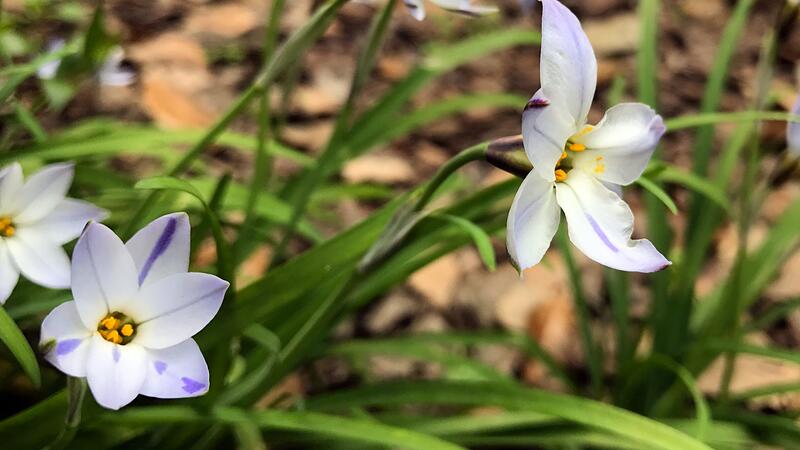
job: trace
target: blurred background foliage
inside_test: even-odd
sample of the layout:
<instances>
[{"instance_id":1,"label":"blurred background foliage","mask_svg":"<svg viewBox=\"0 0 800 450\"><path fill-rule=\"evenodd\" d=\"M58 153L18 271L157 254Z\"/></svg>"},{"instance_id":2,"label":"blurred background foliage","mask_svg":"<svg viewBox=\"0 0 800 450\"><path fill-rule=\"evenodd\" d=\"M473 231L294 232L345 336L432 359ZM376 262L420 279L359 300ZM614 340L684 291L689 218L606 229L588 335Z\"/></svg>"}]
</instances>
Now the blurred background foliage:
<instances>
[{"instance_id":1,"label":"blurred background foliage","mask_svg":"<svg viewBox=\"0 0 800 450\"><path fill-rule=\"evenodd\" d=\"M204 398L170 402L141 398L118 413L76 401L63 376L48 366L34 350L42 316L71 295L22 282L0 313L0 440L4 448L373 448L444 449L473 448L800 448L800 281L800 201L797 165L785 152L785 120L798 88L800 45L796 0L563 0L581 19L599 58L599 89L590 121L597 122L608 105L631 99L651 104L664 116L669 130L644 178L624 192L636 215L637 235L647 235L675 264L651 277L607 270L574 252L563 235L542 263L520 279L504 251L505 218L519 180L475 159L492 139L520 133L520 109L538 86L539 8L527 15L515 0L495 1L502 13L477 20L454 16L429 5L427 20L418 23L395 1L130 0L109 2L2 0L0 12L0 162L20 161L27 171L51 161L77 161L73 193L112 211L107 223L125 238L159 214L186 209L193 218L193 268L229 278L233 285L218 317L197 337L211 368L212 388ZM131 82L109 80L107 63L119 45L125 54L117 67ZM52 75L40 73L43 64L61 61Z\"/></svg>"}]
</instances>

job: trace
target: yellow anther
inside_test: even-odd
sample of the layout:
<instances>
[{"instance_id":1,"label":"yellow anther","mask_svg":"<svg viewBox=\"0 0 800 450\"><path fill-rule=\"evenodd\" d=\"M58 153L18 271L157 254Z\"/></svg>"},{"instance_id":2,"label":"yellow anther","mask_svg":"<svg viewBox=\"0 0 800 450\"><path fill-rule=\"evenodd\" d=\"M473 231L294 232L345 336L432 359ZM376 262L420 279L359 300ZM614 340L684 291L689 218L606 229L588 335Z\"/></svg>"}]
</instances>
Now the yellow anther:
<instances>
[{"instance_id":1,"label":"yellow anther","mask_svg":"<svg viewBox=\"0 0 800 450\"><path fill-rule=\"evenodd\" d=\"M15 235L15 228L12 221L9 217L2 217L0 220L0 236L5 237L10 237Z\"/></svg>"},{"instance_id":2,"label":"yellow anther","mask_svg":"<svg viewBox=\"0 0 800 450\"><path fill-rule=\"evenodd\" d=\"M570 151L577 152L581 152L585 150L586 150L586 146L584 144L578 143L570 143L568 148Z\"/></svg>"},{"instance_id":3,"label":"yellow anther","mask_svg":"<svg viewBox=\"0 0 800 450\"><path fill-rule=\"evenodd\" d=\"M567 172L562 169L556 169L554 173L555 173L555 177L556 181L560 182L566 180L567 178Z\"/></svg>"},{"instance_id":4,"label":"yellow anther","mask_svg":"<svg viewBox=\"0 0 800 450\"><path fill-rule=\"evenodd\" d=\"M117 319L113 317L109 316L101 321L101 325L107 330L115 330L119 327L120 321Z\"/></svg>"},{"instance_id":5,"label":"yellow anther","mask_svg":"<svg viewBox=\"0 0 800 450\"><path fill-rule=\"evenodd\" d=\"M594 172L598 174L601 174L605 172L605 166L602 162L603 160L603 156L599 156L595 158L596 164L595 169L594 167Z\"/></svg>"},{"instance_id":6,"label":"yellow anther","mask_svg":"<svg viewBox=\"0 0 800 450\"><path fill-rule=\"evenodd\" d=\"M123 340L119 333L115 330L110 330L104 335L103 336L106 340L115 344L120 344Z\"/></svg>"},{"instance_id":7,"label":"yellow anther","mask_svg":"<svg viewBox=\"0 0 800 450\"><path fill-rule=\"evenodd\" d=\"M560 157L560 161L566 159L568 156L567 152L565 151L563 152L562 153Z\"/></svg>"},{"instance_id":8,"label":"yellow anther","mask_svg":"<svg viewBox=\"0 0 800 450\"><path fill-rule=\"evenodd\" d=\"M132 325L130 324L126 324L122 326L121 330L121 334L126 337L129 337L133 335L134 330Z\"/></svg>"}]
</instances>

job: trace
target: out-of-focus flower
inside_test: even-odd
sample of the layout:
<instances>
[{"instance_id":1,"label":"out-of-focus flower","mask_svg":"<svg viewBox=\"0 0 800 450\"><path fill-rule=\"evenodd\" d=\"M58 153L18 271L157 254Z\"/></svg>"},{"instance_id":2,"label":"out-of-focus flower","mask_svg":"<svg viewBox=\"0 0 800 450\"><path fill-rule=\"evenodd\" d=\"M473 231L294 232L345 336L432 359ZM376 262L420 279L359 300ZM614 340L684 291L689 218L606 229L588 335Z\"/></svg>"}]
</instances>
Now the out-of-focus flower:
<instances>
[{"instance_id":1,"label":"out-of-focus flower","mask_svg":"<svg viewBox=\"0 0 800 450\"><path fill-rule=\"evenodd\" d=\"M109 228L94 222L90 223L76 244L72 265L72 292L74 299L55 308L42 322L40 347L47 349L46 359L63 372L71 376L87 378L89 387L97 402L106 408L117 409L129 403L139 394L160 398L178 398L198 396L208 391L209 373L204 357L192 337L209 323L219 310L229 283L211 274L188 272L190 229L188 215L176 212L156 219L124 244Z\"/></svg>"},{"instance_id":2,"label":"out-of-focus flower","mask_svg":"<svg viewBox=\"0 0 800 450\"><path fill-rule=\"evenodd\" d=\"M596 126L586 125L587 117L596 87L597 67L593 50L575 15L556 0L543 0L543 16L540 70L541 86L524 108L522 123L523 140L526 153L534 168L526 177L517 193L509 213L507 246L518 267L523 270L540 262L558 228L561 208L565 213L570 239L588 257L609 267L624 271L651 272L662 269L671 263L646 239L632 240L633 214L618 192L619 186L631 184L641 175L665 129L662 119L647 104L627 103L613 106Z\"/></svg>"},{"instance_id":3,"label":"out-of-focus flower","mask_svg":"<svg viewBox=\"0 0 800 450\"><path fill-rule=\"evenodd\" d=\"M95 74L99 83L104 85L113 86L127 86L131 84L135 81L136 75L134 71L123 65L125 55L124 50L118 46L111 49L100 67ZM57 59L48 62L40 66L37 70L37 76L43 80L49 80L55 78L61 65L62 59ZM47 53L50 54L57 52L64 48L66 42L62 39L58 39L50 42L47 47Z\"/></svg>"},{"instance_id":4,"label":"out-of-focus flower","mask_svg":"<svg viewBox=\"0 0 800 450\"><path fill-rule=\"evenodd\" d=\"M102 220L108 213L87 202L65 197L73 178L73 165L65 163L46 166L24 181L21 166L16 162L0 170L0 305L7 300L17 283L21 272L26 278L37 284L51 288L67 288L70 284L70 261L62 246L79 236L86 223L91 220Z\"/></svg>"},{"instance_id":5,"label":"out-of-focus flower","mask_svg":"<svg viewBox=\"0 0 800 450\"><path fill-rule=\"evenodd\" d=\"M474 4L473 0L429 0L444 10L472 17L481 16L498 12L497 7L480 5ZM423 0L402 0L412 15L418 20L423 20L426 16L425 8Z\"/></svg>"},{"instance_id":6,"label":"out-of-focus flower","mask_svg":"<svg viewBox=\"0 0 800 450\"><path fill-rule=\"evenodd\" d=\"M54 79L61 64L61 59L56 59L41 65L37 70L37 75L40 79L47 80ZM57 39L48 43L46 50L46 54L52 54L63 49L65 45L65 41L62 39Z\"/></svg>"},{"instance_id":7,"label":"out-of-focus flower","mask_svg":"<svg viewBox=\"0 0 800 450\"><path fill-rule=\"evenodd\" d=\"M789 151L794 155L800 157L800 123L792 121L787 124L787 143ZM792 114L796 115L800 115L800 94L798 96L791 111Z\"/></svg>"}]
</instances>

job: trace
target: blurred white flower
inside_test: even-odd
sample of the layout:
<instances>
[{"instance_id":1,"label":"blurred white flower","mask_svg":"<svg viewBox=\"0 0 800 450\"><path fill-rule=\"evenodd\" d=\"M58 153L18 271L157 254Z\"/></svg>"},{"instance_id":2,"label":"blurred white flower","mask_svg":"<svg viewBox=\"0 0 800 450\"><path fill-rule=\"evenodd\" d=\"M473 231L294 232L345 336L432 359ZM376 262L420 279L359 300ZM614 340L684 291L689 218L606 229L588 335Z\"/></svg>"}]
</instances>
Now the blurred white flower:
<instances>
[{"instance_id":1,"label":"blurred white flower","mask_svg":"<svg viewBox=\"0 0 800 450\"><path fill-rule=\"evenodd\" d=\"M543 16L540 70L541 87L528 102L523 113L522 128L525 151L533 166L517 193L508 216L507 247L519 269L523 270L540 262L558 228L561 208L565 213L570 239L586 256L609 267L624 271L651 272L662 269L671 263L647 240L630 240L633 229L633 215L627 204L621 199L619 186L632 183L641 175L665 129L662 119L647 104L625 103L610 108L603 119L595 126L586 125L587 117L596 88L597 66L593 50L576 17L557 0L543 0Z\"/></svg>"},{"instance_id":2,"label":"blurred white flower","mask_svg":"<svg viewBox=\"0 0 800 450\"><path fill-rule=\"evenodd\" d=\"M787 143L790 153L796 156L800 157L800 123L791 121L787 125ZM798 96L791 111L792 114L796 115L800 115L800 94Z\"/></svg>"},{"instance_id":3,"label":"blurred white flower","mask_svg":"<svg viewBox=\"0 0 800 450\"><path fill-rule=\"evenodd\" d=\"M448 11L473 17L490 14L498 12L498 8L491 6L484 6L474 4L473 0L430 0L431 2ZM424 20L426 14L423 0L402 0L412 15L418 20Z\"/></svg>"},{"instance_id":4,"label":"blurred white flower","mask_svg":"<svg viewBox=\"0 0 800 450\"><path fill-rule=\"evenodd\" d=\"M53 79L56 75L61 63L61 59L56 59L41 65L37 70L37 75L40 79L47 80ZM46 49L46 54L51 54L59 51L64 48L66 42L62 39L57 39L49 42Z\"/></svg>"},{"instance_id":5,"label":"blurred white flower","mask_svg":"<svg viewBox=\"0 0 800 450\"><path fill-rule=\"evenodd\" d=\"M101 66L95 74L99 83L104 85L113 86L128 86L134 82L136 76L134 71L126 67L122 64L125 57L124 51L120 46L112 48ZM40 79L47 80L54 79L61 64L62 59L56 59L40 66L37 70L37 75ZM57 39L50 42L47 47L46 52L50 54L57 52L64 48L66 42L62 39Z\"/></svg>"},{"instance_id":6,"label":"blurred white flower","mask_svg":"<svg viewBox=\"0 0 800 450\"><path fill-rule=\"evenodd\" d=\"M91 220L101 220L107 216L105 211L87 202L65 197L73 178L73 165L65 163L46 166L24 181L21 165L14 163L0 170L0 305L7 300L17 283L21 272L26 278L37 284L51 288L67 288L70 284L70 262L62 246L79 236L86 223Z\"/></svg>"},{"instance_id":7,"label":"blurred white flower","mask_svg":"<svg viewBox=\"0 0 800 450\"><path fill-rule=\"evenodd\" d=\"M94 222L89 224L75 246L72 265L72 292L74 299L55 308L42 322L40 347L48 349L46 359L63 372L71 376L87 378L89 387L97 402L106 408L117 409L129 403L139 394L160 398L178 398L198 396L207 392L209 385L208 367L199 348L191 337L204 328L218 312L229 283L211 274L188 272L190 229L188 216L182 212L157 218L124 244L109 228Z\"/></svg>"}]
</instances>

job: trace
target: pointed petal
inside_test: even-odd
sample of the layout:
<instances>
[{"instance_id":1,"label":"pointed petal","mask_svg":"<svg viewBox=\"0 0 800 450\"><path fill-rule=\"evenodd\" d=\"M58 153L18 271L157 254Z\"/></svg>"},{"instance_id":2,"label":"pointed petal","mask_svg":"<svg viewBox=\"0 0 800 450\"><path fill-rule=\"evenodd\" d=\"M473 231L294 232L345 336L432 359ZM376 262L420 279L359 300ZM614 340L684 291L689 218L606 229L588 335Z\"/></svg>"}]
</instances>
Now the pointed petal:
<instances>
[{"instance_id":1,"label":"pointed petal","mask_svg":"<svg viewBox=\"0 0 800 450\"><path fill-rule=\"evenodd\" d=\"M574 140L586 146L586 151L574 154L574 165L588 172L592 172L601 180L621 185L627 185L639 178L646 167L658 143L666 128L661 117L649 106L639 103L623 103L610 108L603 119L589 132L575 138Z\"/></svg>"},{"instance_id":2,"label":"pointed petal","mask_svg":"<svg viewBox=\"0 0 800 450\"><path fill-rule=\"evenodd\" d=\"M46 216L64 199L72 181L74 170L74 165L70 163L61 163L46 166L28 178L18 193L10 202L10 210L15 223L19 225L33 223Z\"/></svg>"},{"instance_id":3,"label":"pointed petal","mask_svg":"<svg viewBox=\"0 0 800 450\"><path fill-rule=\"evenodd\" d=\"M76 377L85 377L88 351L90 346L92 331L88 330L81 321L74 301L68 301L54 308L43 320L41 327L40 347L48 346L49 350L45 357L48 361L65 374Z\"/></svg>"},{"instance_id":4,"label":"pointed petal","mask_svg":"<svg viewBox=\"0 0 800 450\"><path fill-rule=\"evenodd\" d=\"M597 79L597 63L592 47L576 16L557 0L542 0L543 7L540 73L541 84L547 97L554 103L563 105L572 117L576 127L581 127L585 122L594 96Z\"/></svg>"},{"instance_id":5,"label":"pointed petal","mask_svg":"<svg viewBox=\"0 0 800 450\"><path fill-rule=\"evenodd\" d=\"M553 189L553 183L543 180L536 172L531 171L523 182L515 197L510 210L507 222L507 245L509 254L521 271L539 263L547 250L558 227L560 219L560 213Z\"/></svg>"},{"instance_id":6,"label":"pointed petal","mask_svg":"<svg viewBox=\"0 0 800 450\"><path fill-rule=\"evenodd\" d=\"M101 338L97 333L91 337L87 361L87 371L86 375L89 387L97 403L106 408L117 410L134 400L141 390L146 376L147 353L145 349L132 343L123 346L114 344Z\"/></svg>"},{"instance_id":7,"label":"pointed petal","mask_svg":"<svg viewBox=\"0 0 800 450\"><path fill-rule=\"evenodd\" d=\"M787 143L790 152L796 156L800 156L800 123L796 122L789 122L787 126ZM796 115L800 115L800 95L799 95L791 111L792 114Z\"/></svg>"},{"instance_id":8,"label":"pointed petal","mask_svg":"<svg viewBox=\"0 0 800 450\"><path fill-rule=\"evenodd\" d=\"M554 171L564 149L567 139L578 131L565 109L557 103L552 103L544 94L541 88L534 95L525 107L522 117L522 128L523 142L526 154L533 165L534 169L544 180L554 182Z\"/></svg>"},{"instance_id":9,"label":"pointed petal","mask_svg":"<svg viewBox=\"0 0 800 450\"><path fill-rule=\"evenodd\" d=\"M60 289L70 287L70 264L69 259L61 245L53 242L46 236L36 231L22 228L18 229L14 237L4 239L16 267L21 271L24 276L35 283L46 287Z\"/></svg>"},{"instance_id":10,"label":"pointed petal","mask_svg":"<svg viewBox=\"0 0 800 450\"><path fill-rule=\"evenodd\" d=\"M187 272L189 264L190 242L190 225L188 215L184 213L173 213L158 218L140 230L125 244L136 265L139 285L155 281L169 275Z\"/></svg>"},{"instance_id":11,"label":"pointed petal","mask_svg":"<svg viewBox=\"0 0 800 450\"><path fill-rule=\"evenodd\" d=\"M13 261L5 240L0 239L0 304L4 304L9 297L18 282L20 272L16 265Z\"/></svg>"},{"instance_id":12,"label":"pointed petal","mask_svg":"<svg viewBox=\"0 0 800 450\"><path fill-rule=\"evenodd\" d=\"M131 315L139 324L136 332L135 343L151 349L161 349L175 345L189 338L205 327L218 312L229 283L211 274L199 273L182 273L168 276L143 286L136 301L127 306Z\"/></svg>"},{"instance_id":13,"label":"pointed petal","mask_svg":"<svg viewBox=\"0 0 800 450\"><path fill-rule=\"evenodd\" d=\"M88 202L69 198L65 198L46 216L40 220L32 224L26 226L26 229L32 229L45 235L52 241L61 244L66 243L78 237L89 221L102 221L108 216L108 212Z\"/></svg>"},{"instance_id":14,"label":"pointed petal","mask_svg":"<svg viewBox=\"0 0 800 450\"><path fill-rule=\"evenodd\" d=\"M578 169L573 169L569 173L566 182L557 183L556 190L557 199L566 216L570 240L588 257L599 263L618 270L649 273L660 270L671 264L647 239L631 240L633 228L633 215L627 204L614 193L606 188L594 177Z\"/></svg>"},{"instance_id":15,"label":"pointed petal","mask_svg":"<svg viewBox=\"0 0 800 450\"><path fill-rule=\"evenodd\" d=\"M424 5L423 0L403 0L403 2L411 14L416 20L421 21L426 17L426 14Z\"/></svg>"},{"instance_id":16,"label":"pointed petal","mask_svg":"<svg viewBox=\"0 0 800 450\"><path fill-rule=\"evenodd\" d=\"M149 350L146 380L141 390L142 395L159 398L180 398L200 396L206 393L209 387L209 371L205 360L196 342L192 339L188 339L178 344L161 350Z\"/></svg>"},{"instance_id":17,"label":"pointed petal","mask_svg":"<svg viewBox=\"0 0 800 450\"><path fill-rule=\"evenodd\" d=\"M0 172L0 215L6 215L11 213L10 208L12 204L12 200L18 196L19 191L24 184L23 172L20 164L15 162L5 167Z\"/></svg>"},{"instance_id":18,"label":"pointed petal","mask_svg":"<svg viewBox=\"0 0 800 450\"><path fill-rule=\"evenodd\" d=\"M96 328L99 321L109 312L119 311L129 314L126 307L131 300L135 299L138 292L138 286L134 262L123 243L107 226L91 221L77 243L73 252L72 273L72 291L81 317L85 325L91 329Z\"/></svg>"}]
</instances>

